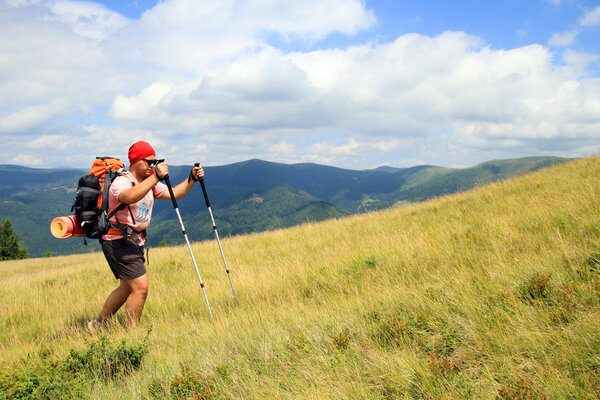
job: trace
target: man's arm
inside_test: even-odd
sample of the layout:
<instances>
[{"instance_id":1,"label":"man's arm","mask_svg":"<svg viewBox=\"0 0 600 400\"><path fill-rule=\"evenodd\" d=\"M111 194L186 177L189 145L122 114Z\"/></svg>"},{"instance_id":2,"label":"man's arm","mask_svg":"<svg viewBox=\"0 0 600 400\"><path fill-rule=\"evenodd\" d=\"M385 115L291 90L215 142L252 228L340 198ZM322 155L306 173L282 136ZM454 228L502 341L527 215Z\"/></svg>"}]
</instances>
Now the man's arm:
<instances>
[{"instance_id":1,"label":"man's arm","mask_svg":"<svg viewBox=\"0 0 600 400\"><path fill-rule=\"evenodd\" d=\"M173 188L173 192L175 196L176 200L181 198L188 194L193 187L197 180L204 177L204 171L201 165L193 168L190 174L190 176L195 178L195 180L189 178L185 180ZM166 191L160 198L166 200L171 200L170 192Z\"/></svg>"},{"instance_id":2,"label":"man's arm","mask_svg":"<svg viewBox=\"0 0 600 400\"><path fill-rule=\"evenodd\" d=\"M118 199L121 202L127 204L132 204L136 203L142 199L156 184L159 181L156 173L155 173L137 184L131 188L125 189L119 194Z\"/></svg>"}]
</instances>

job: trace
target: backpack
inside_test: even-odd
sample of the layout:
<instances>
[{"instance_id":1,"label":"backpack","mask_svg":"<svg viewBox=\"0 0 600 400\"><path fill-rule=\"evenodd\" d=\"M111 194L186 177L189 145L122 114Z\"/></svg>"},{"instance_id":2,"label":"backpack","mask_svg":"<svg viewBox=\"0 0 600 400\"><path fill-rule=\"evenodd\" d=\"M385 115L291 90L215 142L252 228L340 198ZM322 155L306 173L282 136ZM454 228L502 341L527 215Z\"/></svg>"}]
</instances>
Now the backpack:
<instances>
[{"instance_id":1,"label":"backpack","mask_svg":"<svg viewBox=\"0 0 600 400\"><path fill-rule=\"evenodd\" d=\"M125 207L124 203L116 210L108 216L108 192L112 183L115 178L123 173L124 169L124 165L118 158L110 157L97 157L93 163L89 174L82 176L79 180L74 202L71 211L74 211L76 218L83 227L86 237L96 239L108 233L111 227L110 218L117 210Z\"/></svg>"}]
</instances>

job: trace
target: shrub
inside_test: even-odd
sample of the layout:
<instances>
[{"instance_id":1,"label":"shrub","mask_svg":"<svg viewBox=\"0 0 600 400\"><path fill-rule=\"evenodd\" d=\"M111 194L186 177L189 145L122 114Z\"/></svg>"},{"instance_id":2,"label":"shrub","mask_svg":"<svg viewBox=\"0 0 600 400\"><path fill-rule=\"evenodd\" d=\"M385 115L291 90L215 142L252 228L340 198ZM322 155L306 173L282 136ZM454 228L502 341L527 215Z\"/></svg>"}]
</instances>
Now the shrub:
<instances>
[{"instance_id":1,"label":"shrub","mask_svg":"<svg viewBox=\"0 0 600 400\"><path fill-rule=\"evenodd\" d=\"M582 297L573 283L563 283L558 285L553 294L551 301L549 302L552 307L550 314L551 320L555 323L569 323L574 321L579 314L577 311L579 307L582 307Z\"/></svg>"},{"instance_id":2,"label":"shrub","mask_svg":"<svg viewBox=\"0 0 600 400\"><path fill-rule=\"evenodd\" d=\"M286 345L287 350L297 355L308 355L311 351L311 343L305 335L300 332L295 332L291 337L289 341Z\"/></svg>"},{"instance_id":3,"label":"shrub","mask_svg":"<svg viewBox=\"0 0 600 400\"><path fill-rule=\"evenodd\" d=\"M429 357L429 367L434 373L439 374L445 376L461 371L461 363L458 361L448 356L442 355L438 355L431 353Z\"/></svg>"},{"instance_id":4,"label":"shrub","mask_svg":"<svg viewBox=\"0 0 600 400\"><path fill-rule=\"evenodd\" d=\"M367 319L369 323L369 334L373 341L382 347L391 347L401 345L405 340L409 332L409 330L415 328L404 317L401 313L395 311L383 314L377 312L373 312L367 315Z\"/></svg>"},{"instance_id":5,"label":"shrub","mask_svg":"<svg viewBox=\"0 0 600 400\"><path fill-rule=\"evenodd\" d=\"M163 399L184 400L188 399L201 400L205 400L214 399L216 396L210 383L209 378L200 373L193 370L189 366L184 366L180 374L176 375L171 381L166 383L160 380L154 379L149 386L149 392L152 398L157 399Z\"/></svg>"},{"instance_id":6,"label":"shrub","mask_svg":"<svg viewBox=\"0 0 600 400\"><path fill-rule=\"evenodd\" d=\"M592 254L591 254L586 263L590 271L594 273L597 273L600 268L600 253L596 252Z\"/></svg>"},{"instance_id":7,"label":"shrub","mask_svg":"<svg viewBox=\"0 0 600 400\"><path fill-rule=\"evenodd\" d=\"M548 396L532 382L531 378L525 377L521 377L509 382L505 387L499 388L497 398L499 400L512 400L516 399L537 400L547 400Z\"/></svg>"},{"instance_id":8,"label":"shrub","mask_svg":"<svg viewBox=\"0 0 600 400\"><path fill-rule=\"evenodd\" d=\"M437 320L431 332L426 337L422 338L424 343L423 346L426 352L437 357L444 357L452 355L460 342L460 338L458 330L454 326L449 325L447 321Z\"/></svg>"},{"instance_id":9,"label":"shrub","mask_svg":"<svg viewBox=\"0 0 600 400\"><path fill-rule=\"evenodd\" d=\"M523 299L530 304L537 300L544 300L549 298L552 292L551 273L536 272L533 276L517 287Z\"/></svg>"},{"instance_id":10,"label":"shrub","mask_svg":"<svg viewBox=\"0 0 600 400\"><path fill-rule=\"evenodd\" d=\"M77 374L84 374L92 378L101 378L105 380L112 379L130 373L135 370L140 368L142 360L148 349L148 334L143 342L137 345L129 345L125 339L118 345L113 346L106 336L101 336L98 341L93 341L87 349L80 351L72 349L69 356L65 359L64 363L65 369Z\"/></svg>"},{"instance_id":11,"label":"shrub","mask_svg":"<svg viewBox=\"0 0 600 400\"><path fill-rule=\"evenodd\" d=\"M41 354L37 356L30 355L8 367L3 367L0 371L0 399L68 399L81 398L83 393L84 382L79 376L65 372L60 362L51 360L47 355Z\"/></svg>"},{"instance_id":12,"label":"shrub","mask_svg":"<svg viewBox=\"0 0 600 400\"><path fill-rule=\"evenodd\" d=\"M339 334L335 335L332 340L333 345L338 349L342 350L347 348L350 342L350 332L349 328L346 327L346 328L342 330Z\"/></svg>"},{"instance_id":13,"label":"shrub","mask_svg":"<svg viewBox=\"0 0 600 400\"><path fill-rule=\"evenodd\" d=\"M421 310L410 312L393 309L385 313L373 312L367 315L369 335L373 341L382 347L395 347L410 344L428 354L432 354L439 357L452 355L462 339L457 326L444 318L436 317L426 310Z\"/></svg>"},{"instance_id":14,"label":"shrub","mask_svg":"<svg viewBox=\"0 0 600 400\"><path fill-rule=\"evenodd\" d=\"M375 270L379 264L378 260L376 256L371 255L366 257L360 257L353 260L348 266L348 271L352 276L356 278L360 276L364 273L371 270Z\"/></svg>"},{"instance_id":15,"label":"shrub","mask_svg":"<svg viewBox=\"0 0 600 400\"><path fill-rule=\"evenodd\" d=\"M578 278L584 281L592 281L598 279L600 272L600 252L592 252L580 265L575 271Z\"/></svg>"},{"instance_id":16,"label":"shrub","mask_svg":"<svg viewBox=\"0 0 600 400\"><path fill-rule=\"evenodd\" d=\"M364 262L364 266L366 269L370 269L375 268L378 264L377 260L375 256L371 256L367 258L366 258Z\"/></svg>"},{"instance_id":17,"label":"shrub","mask_svg":"<svg viewBox=\"0 0 600 400\"><path fill-rule=\"evenodd\" d=\"M140 345L128 345L124 339L119 345L113 346L107 337L103 336L97 341L92 342L88 349L80 351L73 349L67 357L61 360L60 357L54 356L48 351L43 351L35 355L29 355L10 366L4 366L0 371L0 399L77 399L83 397L84 389L96 378L112 379L123 375L139 368L148 346L148 335Z\"/></svg>"}]
</instances>

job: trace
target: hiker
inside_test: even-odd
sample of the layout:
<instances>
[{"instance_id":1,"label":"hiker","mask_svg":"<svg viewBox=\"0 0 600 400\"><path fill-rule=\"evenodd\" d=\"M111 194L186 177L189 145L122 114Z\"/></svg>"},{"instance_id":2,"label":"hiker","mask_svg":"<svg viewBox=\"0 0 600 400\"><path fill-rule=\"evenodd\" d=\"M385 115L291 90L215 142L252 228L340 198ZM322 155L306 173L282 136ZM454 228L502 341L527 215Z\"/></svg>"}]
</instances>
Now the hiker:
<instances>
[{"instance_id":1,"label":"hiker","mask_svg":"<svg viewBox=\"0 0 600 400\"><path fill-rule=\"evenodd\" d=\"M109 213L123 203L129 205L117 211L110 219L111 225L128 234L108 234L101 237L100 242L107 261L116 279L120 279L120 284L108 297L97 319L90 321L87 326L91 329L107 326L112 316L125 304L127 324L135 327L139 322L148 292L149 282L144 264L145 262L143 246L145 241L146 229L150 222L154 199L172 200L166 185L159 181L169 174L168 165L164 162L157 162L154 150L150 144L144 141L138 141L129 148L128 156L130 164L129 170L115 179L109 189ZM188 178L172 189L176 199L184 197L198 180L205 175L202 166L194 166Z\"/></svg>"}]
</instances>

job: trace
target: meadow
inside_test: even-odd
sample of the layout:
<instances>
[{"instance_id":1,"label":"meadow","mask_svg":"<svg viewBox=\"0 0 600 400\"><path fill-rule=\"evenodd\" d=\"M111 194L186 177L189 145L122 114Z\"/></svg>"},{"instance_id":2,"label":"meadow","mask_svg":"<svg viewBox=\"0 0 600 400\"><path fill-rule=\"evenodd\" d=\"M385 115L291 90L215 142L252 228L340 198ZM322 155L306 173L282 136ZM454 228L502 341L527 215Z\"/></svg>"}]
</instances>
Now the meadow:
<instances>
[{"instance_id":1,"label":"meadow","mask_svg":"<svg viewBox=\"0 0 600 400\"><path fill-rule=\"evenodd\" d=\"M192 244L214 316L211 320L186 246L150 249L150 293L139 328L127 328L120 313L109 330L88 333L84 324L96 316L106 296L117 285L101 253L0 262L0 398L160 399L591 399L600 397L600 157L578 160L436 200L275 231L228 238L222 241L238 299L234 299L215 240Z\"/></svg>"}]
</instances>

